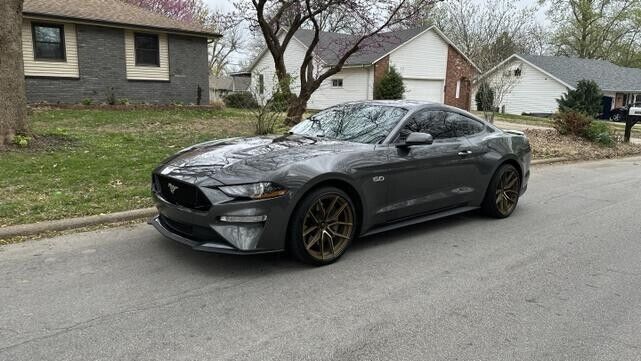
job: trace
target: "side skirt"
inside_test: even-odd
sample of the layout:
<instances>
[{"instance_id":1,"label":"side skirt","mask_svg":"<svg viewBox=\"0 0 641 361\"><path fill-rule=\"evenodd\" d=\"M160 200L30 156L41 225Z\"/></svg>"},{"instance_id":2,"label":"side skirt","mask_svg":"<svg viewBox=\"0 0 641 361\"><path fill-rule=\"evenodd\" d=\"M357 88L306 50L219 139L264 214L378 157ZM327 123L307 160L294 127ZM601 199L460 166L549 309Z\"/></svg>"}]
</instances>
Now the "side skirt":
<instances>
[{"instance_id":1,"label":"side skirt","mask_svg":"<svg viewBox=\"0 0 641 361\"><path fill-rule=\"evenodd\" d=\"M396 229L441 218L442 218L478 209L481 207L471 207L463 207L452 209L445 211L424 216L420 216L415 218L408 219L383 226L374 228L363 234L359 237L363 237Z\"/></svg>"}]
</instances>

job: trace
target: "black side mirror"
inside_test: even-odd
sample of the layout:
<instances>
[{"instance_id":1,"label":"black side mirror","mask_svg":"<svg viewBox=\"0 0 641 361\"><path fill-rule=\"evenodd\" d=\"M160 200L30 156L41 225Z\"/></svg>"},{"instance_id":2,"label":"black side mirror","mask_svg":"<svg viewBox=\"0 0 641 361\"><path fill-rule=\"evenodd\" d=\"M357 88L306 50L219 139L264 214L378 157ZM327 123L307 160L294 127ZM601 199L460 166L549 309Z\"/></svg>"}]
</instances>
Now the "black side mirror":
<instances>
[{"instance_id":1,"label":"black side mirror","mask_svg":"<svg viewBox=\"0 0 641 361\"><path fill-rule=\"evenodd\" d=\"M418 145L429 145L433 143L433 136L427 133L415 132L411 132L407 137L404 143L399 144L398 146L403 147Z\"/></svg>"}]
</instances>

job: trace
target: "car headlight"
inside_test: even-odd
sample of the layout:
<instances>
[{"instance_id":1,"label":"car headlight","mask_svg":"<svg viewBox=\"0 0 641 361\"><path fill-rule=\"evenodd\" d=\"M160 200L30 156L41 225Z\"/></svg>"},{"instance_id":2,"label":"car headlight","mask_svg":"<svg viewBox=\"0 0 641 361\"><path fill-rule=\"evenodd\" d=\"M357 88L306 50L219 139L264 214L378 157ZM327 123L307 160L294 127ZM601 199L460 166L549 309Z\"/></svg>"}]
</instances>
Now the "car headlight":
<instances>
[{"instance_id":1,"label":"car headlight","mask_svg":"<svg viewBox=\"0 0 641 361\"><path fill-rule=\"evenodd\" d=\"M231 197L237 198L262 199L267 199L281 196L287 193L286 189L276 184L269 182L259 182L261 183L245 184L241 185L225 186L218 187L222 192Z\"/></svg>"}]
</instances>

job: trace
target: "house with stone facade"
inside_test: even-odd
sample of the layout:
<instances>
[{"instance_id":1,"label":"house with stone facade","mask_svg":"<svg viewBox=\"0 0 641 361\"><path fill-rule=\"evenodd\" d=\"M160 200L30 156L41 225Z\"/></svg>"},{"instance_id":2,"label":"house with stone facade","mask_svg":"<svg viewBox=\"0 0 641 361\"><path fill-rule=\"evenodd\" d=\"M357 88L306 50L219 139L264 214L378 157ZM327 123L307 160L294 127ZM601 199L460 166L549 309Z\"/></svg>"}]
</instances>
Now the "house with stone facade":
<instances>
[{"instance_id":1,"label":"house with stone facade","mask_svg":"<svg viewBox=\"0 0 641 361\"><path fill-rule=\"evenodd\" d=\"M163 104L176 102L208 104L209 97L208 41L221 36L194 24L178 21L117 0L25 0L23 10L22 43L27 99L30 103L46 102L51 103L78 103L90 98L95 103L124 100L134 103L150 103Z\"/></svg>"},{"instance_id":2,"label":"house with stone facade","mask_svg":"<svg viewBox=\"0 0 641 361\"><path fill-rule=\"evenodd\" d=\"M349 58L341 72L327 79L312 96L308 104L309 109L321 109L345 102L373 99L375 85L391 65L402 75L406 89L404 97L408 99L442 103L469 110L471 103L471 84L480 71L476 65L463 53L436 27L431 26L398 31L381 33L363 42L361 49ZM319 43L315 50L314 67L318 69L335 64L346 48L350 47L358 36L340 33L324 32L320 34ZM294 91L297 87L296 75L299 71L306 51L314 36L314 30L301 29L297 31L285 52L285 62L287 70L292 74ZM273 60L266 48L253 62L248 70L252 72L252 90L269 93L277 82Z\"/></svg>"}]
</instances>

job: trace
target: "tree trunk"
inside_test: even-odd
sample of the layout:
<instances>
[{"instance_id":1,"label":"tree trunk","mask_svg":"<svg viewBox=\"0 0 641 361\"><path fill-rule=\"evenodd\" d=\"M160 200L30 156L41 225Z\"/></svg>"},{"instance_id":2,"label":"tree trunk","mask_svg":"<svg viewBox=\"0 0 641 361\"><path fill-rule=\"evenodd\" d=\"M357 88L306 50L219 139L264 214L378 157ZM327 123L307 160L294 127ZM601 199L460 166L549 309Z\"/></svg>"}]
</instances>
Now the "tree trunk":
<instances>
[{"instance_id":1,"label":"tree trunk","mask_svg":"<svg viewBox=\"0 0 641 361\"><path fill-rule=\"evenodd\" d=\"M285 121L285 125L292 126L297 124L301 121L304 114L307 109L307 103L311 95L307 96L292 97L288 105L287 114Z\"/></svg>"},{"instance_id":2,"label":"tree trunk","mask_svg":"<svg viewBox=\"0 0 641 361\"><path fill-rule=\"evenodd\" d=\"M21 38L23 0L1 0L0 5L0 14L4 14L0 18L0 148L4 147L12 142L17 132L26 132L26 93Z\"/></svg>"}]
</instances>

